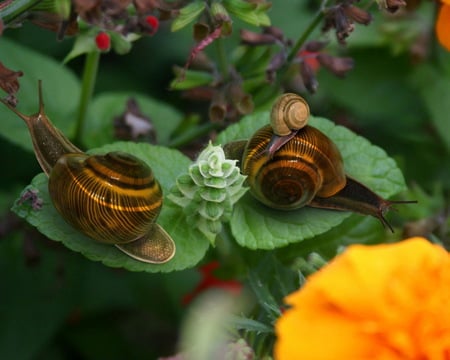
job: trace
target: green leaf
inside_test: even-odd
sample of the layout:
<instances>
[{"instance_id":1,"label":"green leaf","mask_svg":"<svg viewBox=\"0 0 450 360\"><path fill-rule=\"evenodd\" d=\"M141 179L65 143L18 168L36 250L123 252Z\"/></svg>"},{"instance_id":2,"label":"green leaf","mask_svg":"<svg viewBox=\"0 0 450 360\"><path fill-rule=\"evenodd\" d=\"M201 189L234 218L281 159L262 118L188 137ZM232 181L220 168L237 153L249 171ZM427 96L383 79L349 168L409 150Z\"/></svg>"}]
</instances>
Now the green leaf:
<instances>
[{"instance_id":1,"label":"green leaf","mask_svg":"<svg viewBox=\"0 0 450 360\"><path fill-rule=\"evenodd\" d=\"M293 211L278 211L262 205L248 193L235 205L230 225L233 234L240 245L253 249L272 249L299 242L326 232L338 225L351 215L350 213L310 208L304 208ZM337 126L327 119L316 117L310 117L310 124L323 132L334 141L342 153L346 173L364 184L383 197L389 197L405 189L404 178L394 160L388 157L384 150L371 144L364 138L341 126ZM260 127L269 123L269 112L264 112L243 118L241 122L229 127L219 135L216 142L222 145L235 140L248 138Z\"/></svg>"},{"instance_id":2,"label":"green leaf","mask_svg":"<svg viewBox=\"0 0 450 360\"><path fill-rule=\"evenodd\" d=\"M228 317L228 323L232 329L250 331L255 332L259 334L266 333L272 334L274 332L273 328L259 321L248 318L242 316L238 316L230 314Z\"/></svg>"},{"instance_id":3,"label":"green leaf","mask_svg":"<svg viewBox=\"0 0 450 360\"><path fill-rule=\"evenodd\" d=\"M138 93L107 92L96 96L89 107L88 118L84 132L83 141L87 148L92 148L104 145L114 141L114 118L119 116L125 112L128 99L133 98L136 100L141 112L150 118L156 129L157 135L157 140L159 144L166 144L170 138L171 134L177 127L181 121L183 115L170 106L160 101Z\"/></svg>"},{"instance_id":4,"label":"green leaf","mask_svg":"<svg viewBox=\"0 0 450 360\"><path fill-rule=\"evenodd\" d=\"M169 201L165 199L162 211L157 221L172 237L176 243L177 249L175 257L167 263L160 265L142 263L127 256L113 246L101 244L83 235L66 223L58 213L52 204L48 192L47 185L48 181L44 174L39 174L33 180L29 188L38 190L38 195L43 199L43 206L41 210L34 210L26 203L20 205L17 201L13 208L15 213L24 218L41 232L52 240L59 241L72 250L81 253L88 258L95 261L100 261L106 265L113 267L121 267L132 271L165 272L184 269L196 265L203 257L209 245L207 239L199 232L193 229L187 222L181 208L171 205ZM139 143L123 142L117 142L92 151L96 153L103 153L111 151L124 151L135 155L147 162L152 168L163 189L165 195L169 193L169 189L174 185L176 177L190 165L190 160L177 151L162 147Z\"/></svg>"},{"instance_id":5,"label":"green leaf","mask_svg":"<svg viewBox=\"0 0 450 360\"><path fill-rule=\"evenodd\" d=\"M175 67L174 70L176 76L174 80L172 80L170 85L170 89L175 90L185 90L205 85L209 85L213 82L214 78L212 74L204 71L188 70L183 68Z\"/></svg>"},{"instance_id":6,"label":"green leaf","mask_svg":"<svg viewBox=\"0 0 450 360\"><path fill-rule=\"evenodd\" d=\"M171 27L171 31L175 32L186 26L190 23L195 20L196 17L200 15L200 14L205 8L205 2L201 1L194 1L181 9L176 19L172 23Z\"/></svg>"},{"instance_id":7,"label":"green leaf","mask_svg":"<svg viewBox=\"0 0 450 360\"><path fill-rule=\"evenodd\" d=\"M223 4L226 9L232 14L244 21L252 25L259 26L270 26L271 24L270 19L265 12L271 6L266 4L259 5L241 0L224 0Z\"/></svg>"},{"instance_id":8,"label":"green leaf","mask_svg":"<svg viewBox=\"0 0 450 360\"><path fill-rule=\"evenodd\" d=\"M450 116L450 94L449 90L450 76L429 65L425 65L418 67L412 77L412 81L414 85L420 93L430 116L433 124L436 129L436 133L440 136L448 151L450 152Z\"/></svg>"},{"instance_id":9,"label":"green leaf","mask_svg":"<svg viewBox=\"0 0 450 360\"><path fill-rule=\"evenodd\" d=\"M38 109L38 79L43 80L43 90L46 113L55 125L59 129L70 138L74 134L75 126L75 116L79 101L80 83L74 74L67 68L50 58L28 49L2 36L0 43L0 51L4 65L16 71L23 71L24 76L19 78L20 88L18 95L18 109L25 114L35 114ZM0 134L10 141L30 151L33 149L31 140L26 125L17 116L4 106L0 104Z\"/></svg>"},{"instance_id":10,"label":"green leaf","mask_svg":"<svg viewBox=\"0 0 450 360\"><path fill-rule=\"evenodd\" d=\"M99 51L94 40L95 34L99 31L93 28L91 31L82 32L77 36L70 52L66 56L63 61L64 64L68 63L71 60L81 55L91 52L95 51Z\"/></svg>"}]
</instances>

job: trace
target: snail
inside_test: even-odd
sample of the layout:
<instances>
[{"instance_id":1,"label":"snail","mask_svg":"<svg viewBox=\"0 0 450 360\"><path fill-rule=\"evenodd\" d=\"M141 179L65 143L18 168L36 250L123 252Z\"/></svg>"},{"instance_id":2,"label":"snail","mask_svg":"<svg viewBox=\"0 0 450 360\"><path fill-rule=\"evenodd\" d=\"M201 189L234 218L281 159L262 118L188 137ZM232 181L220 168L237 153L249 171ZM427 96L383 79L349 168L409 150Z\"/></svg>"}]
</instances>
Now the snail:
<instances>
[{"instance_id":1,"label":"snail","mask_svg":"<svg viewBox=\"0 0 450 360\"><path fill-rule=\"evenodd\" d=\"M156 223L162 204L162 191L149 166L142 160L130 154L122 152L112 152L102 155L87 155L70 142L66 136L55 127L45 113L44 108L41 82L39 82L39 110L37 114L28 116L21 113L5 101L1 100L7 107L25 121L32 139L35 155L42 169L49 179L48 188L52 202L65 221L92 239L105 244L113 244L124 253L137 260L149 263L165 263L175 255L175 245L169 234Z\"/></svg>"},{"instance_id":2,"label":"snail","mask_svg":"<svg viewBox=\"0 0 450 360\"><path fill-rule=\"evenodd\" d=\"M290 112L289 107L297 108L305 104L304 100L294 94L284 94L275 102L271 115L271 124L258 129L249 140L236 141L224 145L224 149L227 157L239 161L242 174L247 176L246 182L250 189L250 193L259 201L269 207L281 210L292 210L307 206L320 208L354 212L373 216L379 219L383 225L393 231L392 227L385 218L384 214L393 204L402 203L413 203L417 201L391 201L384 199L359 182L345 174L342 157L336 145L327 136L317 129L303 123L303 127L293 129L290 133L276 134L279 128L274 128L274 124L286 123L285 118Z\"/></svg>"},{"instance_id":3,"label":"snail","mask_svg":"<svg viewBox=\"0 0 450 360\"><path fill-rule=\"evenodd\" d=\"M308 124L307 122L310 115L309 104L300 96L293 93L286 93L279 97L271 108L270 121L273 131L272 137L267 147L267 151L270 157L287 142L295 136L298 131Z\"/></svg>"}]
</instances>

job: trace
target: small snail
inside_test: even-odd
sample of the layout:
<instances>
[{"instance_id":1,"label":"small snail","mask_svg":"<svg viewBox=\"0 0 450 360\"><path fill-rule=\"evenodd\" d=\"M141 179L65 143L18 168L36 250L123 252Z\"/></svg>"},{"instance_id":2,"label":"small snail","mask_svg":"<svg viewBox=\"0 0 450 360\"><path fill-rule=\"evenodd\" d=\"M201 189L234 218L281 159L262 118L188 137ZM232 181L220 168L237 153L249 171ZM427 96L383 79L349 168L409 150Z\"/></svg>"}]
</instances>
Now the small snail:
<instances>
[{"instance_id":1,"label":"small snail","mask_svg":"<svg viewBox=\"0 0 450 360\"><path fill-rule=\"evenodd\" d=\"M292 93L286 93L279 97L273 105L270 116L270 121L273 131L272 138L267 146L267 150L270 157L287 142L294 137L299 130L306 126L310 113L308 103L303 98L296 94Z\"/></svg>"},{"instance_id":2,"label":"small snail","mask_svg":"<svg viewBox=\"0 0 450 360\"><path fill-rule=\"evenodd\" d=\"M89 237L102 243L112 244L131 257L144 262L153 263L163 263L168 261L175 255L175 244L169 235L155 222L162 206L162 191L150 168L143 161L132 155L121 152L111 152L104 155L87 155L71 143L51 122L45 114L42 96L41 82L39 82L39 111L36 115L27 116L19 112L5 101L1 100L4 104L24 120L28 127L32 140L36 157L42 169L49 178L48 189L54 206L68 223Z\"/></svg>"},{"instance_id":3,"label":"small snail","mask_svg":"<svg viewBox=\"0 0 450 360\"><path fill-rule=\"evenodd\" d=\"M344 171L343 159L336 145L327 136L317 129L307 125L288 134L286 138L274 148L272 143L279 135L274 133L273 122L284 122L284 119L274 119L273 117L284 117L287 113L277 107L284 105L290 107L297 101L305 101L294 94L284 94L275 104L272 113L271 125L267 125L258 130L248 141L237 141L225 145L224 149L228 158L240 160L241 172L247 176L247 183L253 196L264 204L272 208L283 210L291 210L300 208L304 206L355 212L376 217L393 232L393 229L384 217L384 213L395 203L412 203L416 201L391 201L383 199L361 183L347 176Z\"/></svg>"}]
</instances>

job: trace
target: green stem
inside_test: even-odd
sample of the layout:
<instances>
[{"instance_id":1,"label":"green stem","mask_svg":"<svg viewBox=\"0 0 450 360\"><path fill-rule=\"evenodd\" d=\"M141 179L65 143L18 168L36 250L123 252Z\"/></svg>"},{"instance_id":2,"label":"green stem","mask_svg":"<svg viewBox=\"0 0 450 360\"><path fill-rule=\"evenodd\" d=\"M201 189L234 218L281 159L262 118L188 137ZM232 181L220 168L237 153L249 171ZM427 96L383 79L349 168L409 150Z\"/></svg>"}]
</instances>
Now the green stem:
<instances>
[{"instance_id":1,"label":"green stem","mask_svg":"<svg viewBox=\"0 0 450 360\"><path fill-rule=\"evenodd\" d=\"M13 0L6 5L0 6L0 19L2 19L4 24L7 25L17 18L22 14L43 0Z\"/></svg>"},{"instance_id":2,"label":"green stem","mask_svg":"<svg viewBox=\"0 0 450 360\"><path fill-rule=\"evenodd\" d=\"M87 111L92 96L96 81L100 55L100 51L92 51L86 54L85 62L82 80L82 86L79 107L78 115L76 124L76 128L74 141L78 144L82 143L82 136L86 119Z\"/></svg>"},{"instance_id":3,"label":"green stem","mask_svg":"<svg viewBox=\"0 0 450 360\"><path fill-rule=\"evenodd\" d=\"M307 28L299 38L294 46L291 50L287 58L287 63L286 67L288 67L295 58L297 54L300 49L317 26L322 20L324 16L323 6L310 23Z\"/></svg>"},{"instance_id":4,"label":"green stem","mask_svg":"<svg viewBox=\"0 0 450 360\"><path fill-rule=\"evenodd\" d=\"M220 37L214 41L216 49L217 56L219 67L220 72L224 81L227 79L229 74L228 67L228 62L226 53L223 39Z\"/></svg>"},{"instance_id":5,"label":"green stem","mask_svg":"<svg viewBox=\"0 0 450 360\"><path fill-rule=\"evenodd\" d=\"M191 130L186 132L172 140L171 140L167 146L176 148L187 144L210 132L210 131L220 129L221 125L217 123L209 122L198 126Z\"/></svg>"}]
</instances>

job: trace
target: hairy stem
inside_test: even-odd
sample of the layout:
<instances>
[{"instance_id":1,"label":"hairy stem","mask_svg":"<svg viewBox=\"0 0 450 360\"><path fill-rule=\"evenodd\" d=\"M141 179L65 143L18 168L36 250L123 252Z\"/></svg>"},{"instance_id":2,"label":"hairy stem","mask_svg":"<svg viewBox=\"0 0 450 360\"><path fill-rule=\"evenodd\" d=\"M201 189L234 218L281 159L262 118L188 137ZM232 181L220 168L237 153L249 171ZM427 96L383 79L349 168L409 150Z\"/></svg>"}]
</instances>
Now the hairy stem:
<instances>
[{"instance_id":1,"label":"hairy stem","mask_svg":"<svg viewBox=\"0 0 450 360\"><path fill-rule=\"evenodd\" d=\"M319 25L322 20L324 16L323 5L318 13L317 13L308 26L301 36L300 36L295 44L291 50L287 58L287 66L289 66L296 56L301 47L302 47L308 38L318 25Z\"/></svg>"},{"instance_id":2,"label":"hairy stem","mask_svg":"<svg viewBox=\"0 0 450 360\"><path fill-rule=\"evenodd\" d=\"M100 55L100 51L92 51L88 53L87 52L86 56L82 80L82 86L79 107L74 141L78 144L82 143L82 136L87 114L88 107L92 96L96 81Z\"/></svg>"}]
</instances>

